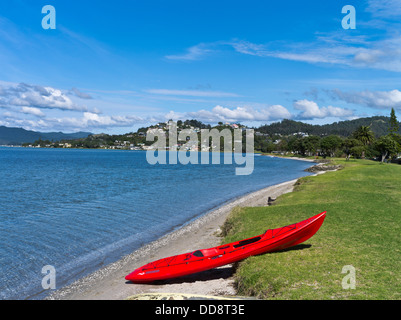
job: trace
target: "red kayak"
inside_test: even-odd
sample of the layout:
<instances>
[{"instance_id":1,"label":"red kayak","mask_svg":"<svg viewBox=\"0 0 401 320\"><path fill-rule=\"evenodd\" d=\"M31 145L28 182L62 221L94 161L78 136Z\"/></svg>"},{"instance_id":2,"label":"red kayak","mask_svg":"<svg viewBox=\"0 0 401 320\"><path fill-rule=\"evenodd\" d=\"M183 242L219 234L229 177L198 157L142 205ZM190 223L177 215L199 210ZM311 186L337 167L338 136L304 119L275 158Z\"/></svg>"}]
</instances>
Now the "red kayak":
<instances>
[{"instance_id":1,"label":"red kayak","mask_svg":"<svg viewBox=\"0 0 401 320\"><path fill-rule=\"evenodd\" d=\"M182 276L211 269L245 259L250 256L281 250L302 243L314 235L320 228L326 216L326 211L315 216L300 222L280 228L267 230L264 234L251 238L212 248L199 250L162 259L149 263L137 269L125 277L125 279L136 283L148 283L157 280L163 280Z\"/></svg>"}]
</instances>

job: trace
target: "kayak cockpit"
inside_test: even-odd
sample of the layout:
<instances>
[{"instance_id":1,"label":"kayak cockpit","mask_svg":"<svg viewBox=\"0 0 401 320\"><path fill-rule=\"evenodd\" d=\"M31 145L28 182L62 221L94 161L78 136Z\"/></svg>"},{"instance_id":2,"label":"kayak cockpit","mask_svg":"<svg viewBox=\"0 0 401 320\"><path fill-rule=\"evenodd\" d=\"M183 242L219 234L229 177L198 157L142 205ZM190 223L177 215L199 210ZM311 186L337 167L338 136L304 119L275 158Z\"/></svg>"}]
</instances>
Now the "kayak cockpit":
<instances>
[{"instance_id":1,"label":"kayak cockpit","mask_svg":"<svg viewBox=\"0 0 401 320\"><path fill-rule=\"evenodd\" d=\"M204 255L201 250L196 250L198 251L193 252L193 256L198 257L204 257Z\"/></svg>"},{"instance_id":2,"label":"kayak cockpit","mask_svg":"<svg viewBox=\"0 0 401 320\"><path fill-rule=\"evenodd\" d=\"M262 239L260 238L262 237L258 236L256 237L244 240L238 242L237 244L233 245L234 248L238 248L243 246L257 242Z\"/></svg>"},{"instance_id":3,"label":"kayak cockpit","mask_svg":"<svg viewBox=\"0 0 401 320\"><path fill-rule=\"evenodd\" d=\"M251 244L255 243L261 240L262 238L261 236L257 236L249 239L246 239L230 245L226 245L214 248L198 250L193 252L192 256L200 258L204 257L208 257L220 254L222 250L225 250L231 247L235 249Z\"/></svg>"},{"instance_id":4,"label":"kayak cockpit","mask_svg":"<svg viewBox=\"0 0 401 320\"><path fill-rule=\"evenodd\" d=\"M204 257L208 257L213 256L219 253L218 249L216 248L209 248L211 249L206 249L198 250L192 253L192 255L199 258Z\"/></svg>"}]
</instances>

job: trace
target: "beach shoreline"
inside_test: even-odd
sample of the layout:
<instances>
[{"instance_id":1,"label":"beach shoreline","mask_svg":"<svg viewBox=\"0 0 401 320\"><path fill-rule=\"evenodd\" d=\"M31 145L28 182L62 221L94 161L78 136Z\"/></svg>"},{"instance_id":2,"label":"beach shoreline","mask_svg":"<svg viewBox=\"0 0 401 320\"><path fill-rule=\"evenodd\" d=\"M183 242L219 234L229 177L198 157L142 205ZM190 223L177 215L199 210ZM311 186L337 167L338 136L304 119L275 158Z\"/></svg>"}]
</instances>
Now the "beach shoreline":
<instances>
[{"instance_id":1,"label":"beach shoreline","mask_svg":"<svg viewBox=\"0 0 401 320\"><path fill-rule=\"evenodd\" d=\"M199 249L213 247L221 244L220 229L234 207L268 206L268 197L275 198L281 195L292 191L297 178L244 195L217 208L152 242L115 262L108 265L71 284L52 292L44 299L59 300L122 300L134 295L165 293L176 293L215 296L235 296L236 292L234 288L233 269L230 265L177 279L168 280L154 284L133 284L123 278L135 269L151 261Z\"/></svg>"}]
</instances>

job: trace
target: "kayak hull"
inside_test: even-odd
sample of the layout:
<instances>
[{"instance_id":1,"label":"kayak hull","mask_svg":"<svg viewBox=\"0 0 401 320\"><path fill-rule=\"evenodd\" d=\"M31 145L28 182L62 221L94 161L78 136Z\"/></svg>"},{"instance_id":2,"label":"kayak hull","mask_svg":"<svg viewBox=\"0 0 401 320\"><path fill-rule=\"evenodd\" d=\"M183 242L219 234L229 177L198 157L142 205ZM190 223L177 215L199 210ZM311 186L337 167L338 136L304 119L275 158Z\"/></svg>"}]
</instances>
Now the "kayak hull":
<instances>
[{"instance_id":1,"label":"kayak hull","mask_svg":"<svg viewBox=\"0 0 401 320\"><path fill-rule=\"evenodd\" d=\"M147 283L159 280L164 280L183 276L211 269L242 260L250 256L281 250L297 245L307 240L315 234L321 226L326 216L326 211L297 223L280 228L267 230L264 234L239 241L207 249L203 249L166 258L151 262L137 269L125 277L125 279L135 283Z\"/></svg>"}]
</instances>

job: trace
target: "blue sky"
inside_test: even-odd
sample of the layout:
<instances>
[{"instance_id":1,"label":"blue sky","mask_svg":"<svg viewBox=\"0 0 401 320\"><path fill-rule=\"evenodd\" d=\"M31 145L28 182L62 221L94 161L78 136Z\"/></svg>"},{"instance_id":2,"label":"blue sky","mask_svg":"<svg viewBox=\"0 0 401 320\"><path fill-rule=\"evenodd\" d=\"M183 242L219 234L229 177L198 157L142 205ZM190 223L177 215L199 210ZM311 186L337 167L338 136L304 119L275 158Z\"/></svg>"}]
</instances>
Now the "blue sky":
<instances>
[{"instance_id":1,"label":"blue sky","mask_svg":"<svg viewBox=\"0 0 401 320\"><path fill-rule=\"evenodd\" d=\"M285 118L320 124L375 115L389 115L392 107L401 111L401 1L394 0L260 1L194 1L95 1L55 0L12 0L0 2L0 124L40 131L84 131L114 133L126 133L146 125L170 119L197 119L207 123L236 122L256 126L281 120ZM44 5L52 5L56 11L56 29L42 29L42 20L46 15L41 12ZM353 5L356 12L356 29L344 29L341 22L346 15L341 12L344 5Z\"/></svg>"}]
</instances>

